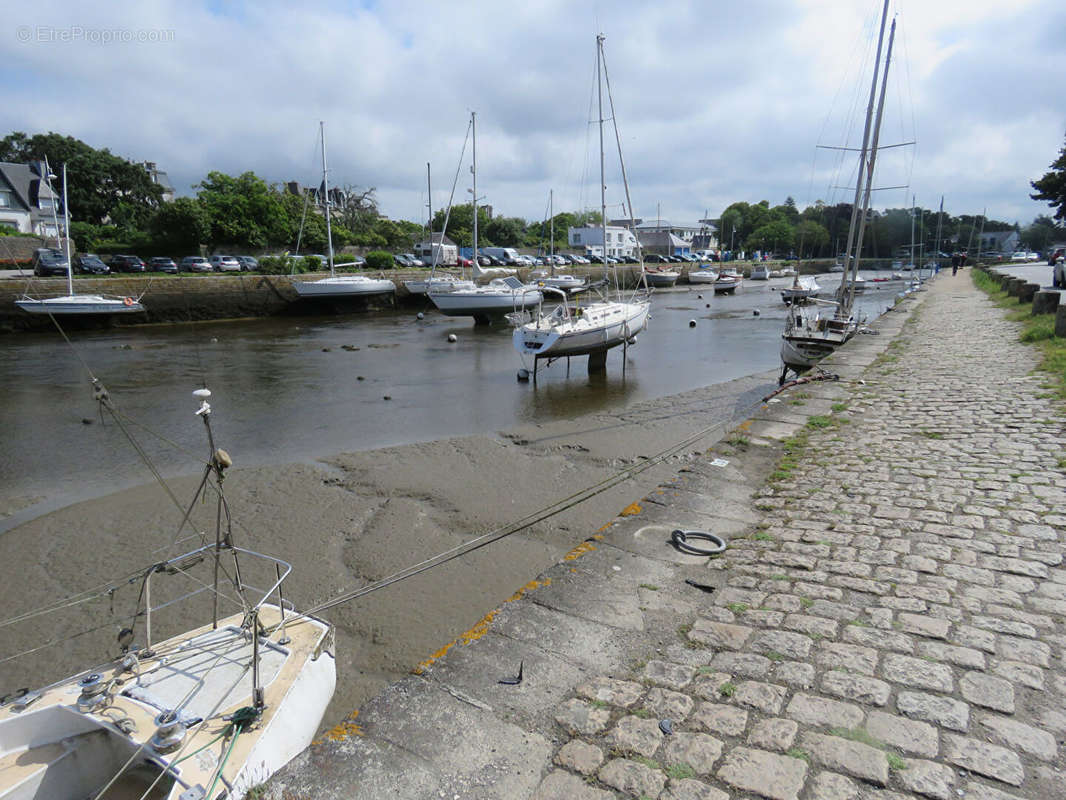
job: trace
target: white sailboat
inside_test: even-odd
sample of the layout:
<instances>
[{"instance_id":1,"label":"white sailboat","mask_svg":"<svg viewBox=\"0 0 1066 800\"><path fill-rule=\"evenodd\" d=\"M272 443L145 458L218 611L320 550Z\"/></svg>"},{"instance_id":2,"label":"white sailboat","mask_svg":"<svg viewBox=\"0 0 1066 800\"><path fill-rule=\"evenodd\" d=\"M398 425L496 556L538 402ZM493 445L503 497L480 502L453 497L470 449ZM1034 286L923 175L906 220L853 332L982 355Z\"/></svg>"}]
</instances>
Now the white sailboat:
<instances>
[{"instance_id":1,"label":"white sailboat","mask_svg":"<svg viewBox=\"0 0 1066 800\"><path fill-rule=\"evenodd\" d=\"M795 304L791 305L782 339L781 354L783 368L779 382L783 384L789 369L797 373L808 369L849 339L856 333L859 324L852 311L859 260L871 196L880 129L895 31L895 20L892 21L878 99L878 87L882 49L888 13L888 0L884 0L860 157L846 251L842 262L847 269L837 292L835 302L831 304L832 312L823 317L821 312L805 313Z\"/></svg>"},{"instance_id":2,"label":"white sailboat","mask_svg":"<svg viewBox=\"0 0 1066 800\"><path fill-rule=\"evenodd\" d=\"M792 284L781 290L781 295L783 302L787 305L798 303L802 303L814 298L818 295L821 289L814 276L795 276Z\"/></svg>"},{"instance_id":3,"label":"white sailboat","mask_svg":"<svg viewBox=\"0 0 1066 800\"><path fill-rule=\"evenodd\" d=\"M423 279L408 280L403 283L410 294L425 294L431 289L443 292L475 288L474 282L449 273L436 271L444 243L444 238L450 214L450 202L444 221L439 244L434 243L432 227L433 215L430 164L427 163L428 223L430 248L432 256L431 268L429 276Z\"/></svg>"},{"instance_id":4,"label":"white sailboat","mask_svg":"<svg viewBox=\"0 0 1066 800\"><path fill-rule=\"evenodd\" d=\"M702 264L696 269L689 271L687 277L690 284L713 284L717 281L720 271L710 264Z\"/></svg>"},{"instance_id":5,"label":"white sailboat","mask_svg":"<svg viewBox=\"0 0 1066 800\"><path fill-rule=\"evenodd\" d=\"M362 275L337 275L335 270L334 255L331 232L331 208L324 131L324 122L320 122L320 132L322 155L323 187L325 200L325 218L327 230L329 277L316 280L302 281L292 281L293 288L301 298L334 298L379 296L394 293L396 286L390 279L375 279Z\"/></svg>"},{"instance_id":6,"label":"white sailboat","mask_svg":"<svg viewBox=\"0 0 1066 800\"><path fill-rule=\"evenodd\" d=\"M124 297L96 294L75 294L73 287L68 210L66 163L63 167L63 202L65 254L67 273L67 294L63 296L44 298L36 298L26 295L15 301L15 305L22 310L32 314L69 315L93 315L144 312L145 308L140 301L141 297ZM40 179L47 181L50 177L46 166L45 175Z\"/></svg>"},{"instance_id":7,"label":"white sailboat","mask_svg":"<svg viewBox=\"0 0 1066 800\"><path fill-rule=\"evenodd\" d=\"M565 292L554 290L563 301L552 310L545 310L541 304L536 309L533 319L517 325L513 335L514 346L521 356L533 356L535 376L538 361L588 354L590 371L604 368L607 350L620 345L627 345L648 325L650 296L647 284L643 279L646 274L641 260L642 285L624 299L615 275L615 293L613 299L605 294L597 300L580 306L570 307ZM606 226L606 184L604 175L602 77L606 70L603 49L604 37L601 33L597 38L597 63L600 149L601 223L603 227L603 254L606 268L607 247ZM619 156L629 215L633 219L632 206L619 144ZM613 121L613 100L609 97Z\"/></svg>"},{"instance_id":8,"label":"white sailboat","mask_svg":"<svg viewBox=\"0 0 1066 800\"><path fill-rule=\"evenodd\" d=\"M218 522L213 543L201 532L198 547L135 571L133 581L127 576L29 614L33 617L98 601L106 623L119 621L107 609L107 598L133 583L136 600L129 626L119 632L116 658L38 690L22 689L0 699L0 800L115 798L162 800L239 799L308 746L336 687L332 627L322 619L294 613L282 594L282 585L291 568L286 562L234 545L222 488L223 474L231 461L223 449L212 451L194 503L209 494L218 502ZM152 626L184 627L194 614L203 616L184 633L157 641ZM211 448L209 390L199 389L197 414L204 422ZM114 411L103 387L93 381L104 409ZM220 610L229 604L237 613Z\"/></svg>"},{"instance_id":9,"label":"white sailboat","mask_svg":"<svg viewBox=\"0 0 1066 800\"><path fill-rule=\"evenodd\" d=\"M473 246L472 269L474 278L491 277L486 286L460 287L429 287L427 295L442 314L449 316L472 316L477 324L488 324L495 319L500 319L509 313L538 305L544 299L540 289L534 285L524 284L514 276L515 270L481 268L478 263L477 237L476 140L476 112L471 112L473 195Z\"/></svg>"},{"instance_id":10,"label":"white sailboat","mask_svg":"<svg viewBox=\"0 0 1066 800\"><path fill-rule=\"evenodd\" d=\"M735 294L736 290L742 286L743 278L739 271L734 267L727 267L721 269L718 276L713 285L715 294Z\"/></svg>"}]
</instances>

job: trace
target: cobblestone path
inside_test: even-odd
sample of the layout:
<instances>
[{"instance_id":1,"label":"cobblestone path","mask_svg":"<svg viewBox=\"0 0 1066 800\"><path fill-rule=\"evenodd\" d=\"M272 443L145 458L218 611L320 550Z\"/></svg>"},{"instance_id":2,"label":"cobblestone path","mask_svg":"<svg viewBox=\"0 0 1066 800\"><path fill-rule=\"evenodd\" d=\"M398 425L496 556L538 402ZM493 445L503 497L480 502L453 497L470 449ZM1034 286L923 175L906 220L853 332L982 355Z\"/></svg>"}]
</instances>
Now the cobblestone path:
<instances>
[{"instance_id":1,"label":"cobblestone path","mask_svg":"<svg viewBox=\"0 0 1066 800\"><path fill-rule=\"evenodd\" d=\"M553 716L567 734L552 756L556 766L533 795L538 800L643 797L665 800L723 800L762 797L778 800L902 800L906 798L993 800L1066 798L1066 608L1066 484L1062 411L1043 395L1033 349L1017 342L1017 329L972 286L969 271L932 283L900 335L828 417L813 418L793 446L799 451L754 498L761 520L712 564L725 581L690 624L687 647L673 648L626 679L602 676L580 683Z\"/></svg>"}]
</instances>

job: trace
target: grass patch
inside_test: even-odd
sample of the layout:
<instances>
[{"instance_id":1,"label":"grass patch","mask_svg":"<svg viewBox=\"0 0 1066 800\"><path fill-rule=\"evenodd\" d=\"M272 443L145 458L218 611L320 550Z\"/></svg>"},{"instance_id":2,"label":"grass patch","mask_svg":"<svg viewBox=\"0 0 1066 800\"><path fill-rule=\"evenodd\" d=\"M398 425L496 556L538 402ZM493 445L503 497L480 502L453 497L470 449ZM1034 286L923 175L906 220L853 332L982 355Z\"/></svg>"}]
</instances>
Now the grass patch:
<instances>
[{"instance_id":1,"label":"grass patch","mask_svg":"<svg viewBox=\"0 0 1066 800\"><path fill-rule=\"evenodd\" d=\"M735 435L723 441L724 443L739 450L745 450L749 447L751 442L749 438L741 435Z\"/></svg>"},{"instance_id":2,"label":"grass patch","mask_svg":"<svg viewBox=\"0 0 1066 800\"><path fill-rule=\"evenodd\" d=\"M785 581L789 580L789 576L785 574L779 573L771 576L771 580L778 581Z\"/></svg>"},{"instance_id":3,"label":"grass patch","mask_svg":"<svg viewBox=\"0 0 1066 800\"><path fill-rule=\"evenodd\" d=\"M832 728L829 732L831 735L865 744L878 749L885 749L885 745L879 740L872 736L864 728Z\"/></svg>"},{"instance_id":4,"label":"grass patch","mask_svg":"<svg viewBox=\"0 0 1066 800\"><path fill-rule=\"evenodd\" d=\"M677 780L682 780L696 777L696 772L694 768L687 763L681 762L682 763L672 764L667 767L665 771L670 778Z\"/></svg>"},{"instance_id":5,"label":"grass patch","mask_svg":"<svg viewBox=\"0 0 1066 800\"><path fill-rule=\"evenodd\" d=\"M631 759L649 768L657 771L661 769L661 765L656 761L652 759L637 755L636 755Z\"/></svg>"},{"instance_id":6,"label":"grass patch","mask_svg":"<svg viewBox=\"0 0 1066 800\"><path fill-rule=\"evenodd\" d=\"M727 604L726 603L726 608L735 614L740 614L744 612L750 608L747 604L739 602L732 602Z\"/></svg>"},{"instance_id":7,"label":"grass patch","mask_svg":"<svg viewBox=\"0 0 1066 800\"><path fill-rule=\"evenodd\" d=\"M773 662L780 662L784 661L786 657L782 653L775 651L771 651L766 654L766 657Z\"/></svg>"},{"instance_id":8,"label":"grass patch","mask_svg":"<svg viewBox=\"0 0 1066 800\"><path fill-rule=\"evenodd\" d=\"M900 771L905 770L907 766L903 758L893 753L886 753L886 758L891 769Z\"/></svg>"},{"instance_id":9,"label":"grass patch","mask_svg":"<svg viewBox=\"0 0 1066 800\"><path fill-rule=\"evenodd\" d=\"M830 427L834 424L831 418L823 415L817 415L809 418L806 424L809 427L815 429L821 429Z\"/></svg>"},{"instance_id":10,"label":"grass patch","mask_svg":"<svg viewBox=\"0 0 1066 800\"><path fill-rule=\"evenodd\" d=\"M944 439L945 435L941 432L924 430L920 430L918 433L920 435L930 439Z\"/></svg>"},{"instance_id":11,"label":"grass patch","mask_svg":"<svg viewBox=\"0 0 1066 800\"><path fill-rule=\"evenodd\" d=\"M764 531L759 531L754 534L750 537L752 540L759 541L774 541L774 536Z\"/></svg>"},{"instance_id":12,"label":"grass patch","mask_svg":"<svg viewBox=\"0 0 1066 800\"><path fill-rule=\"evenodd\" d=\"M681 624L677 629L679 636L684 639L687 639L688 634L692 631L692 624Z\"/></svg>"},{"instance_id":13,"label":"grass patch","mask_svg":"<svg viewBox=\"0 0 1066 800\"><path fill-rule=\"evenodd\" d=\"M812 598L805 596L801 596L800 601L801 605L805 608L809 608L813 606L814 602Z\"/></svg>"},{"instance_id":14,"label":"grass patch","mask_svg":"<svg viewBox=\"0 0 1066 800\"><path fill-rule=\"evenodd\" d=\"M848 407L846 403L840 402L832 403L831 410L835 412L841 412L846 411Z\"/></svg>"},{"instance_id":15,"label":"grass patch","mask_svg":"<svg viewBox=\"0 0 1066 800\"><path fill-rule=\"evenodd\" d=\"M808 752L798 747L792 747L786 751L785 755L797 759L805 761L809 764L811 762L811 758Z\"/></svg>"},{"instance_id":16,"label":"grass patch","mask_svg":"<svg viewBox=\"0 0 1066 800\"><path fill-rule=\"evenodd\" d=\"M642 709L636 709L632 711L632 715L642 719L646 719L651 717L652 715L650 711L646 709L640 708Z\"/></svg>"},{"instance_id":17,"label":"grass patch","mask_svg":"<svg viewBox=\"0 0 1066 800\"><path fill-rule=\"evenodd\" d=\"M661 588L657 585L646 583L642 583L638 586L641 588L647 589L653 591L657 591Z\"/></svg>"},{"instance_id":18,"label":"grass patch","mask_svg":"<svg viewBox=\"0 0 1066 800\"><path fill-rule=\"evenodd\" d=\"M605 701L597 699L590 700L591 707L599 709L607 708L609 704Z\"/></svg>"},{"instance_id":19,"label":"grass patch","mask_svg":"<svg viewBox=\"0 0 1066 800\"><path fill-rule=\"evenodd\" d=\"M730 681L726 681L718 687L719 694L725 697L730 697L734 695L736 690L736 685Z\"/></svg>"}]
</instances>

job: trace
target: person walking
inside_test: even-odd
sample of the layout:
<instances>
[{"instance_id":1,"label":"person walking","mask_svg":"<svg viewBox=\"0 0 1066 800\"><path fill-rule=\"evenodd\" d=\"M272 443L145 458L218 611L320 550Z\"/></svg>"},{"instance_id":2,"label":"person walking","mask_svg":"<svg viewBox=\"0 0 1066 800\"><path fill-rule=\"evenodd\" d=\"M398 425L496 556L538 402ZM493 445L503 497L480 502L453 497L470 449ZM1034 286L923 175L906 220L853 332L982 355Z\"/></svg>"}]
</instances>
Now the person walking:
<instances>
[{"instance_id":1,"label":"person walking","mask_svg":"<svg viewBox=\"0 0 1066 800\"><path fill-rule=\"evenodd\" d=\"M952 275L955 276L959 268L961 261L961 257L959 252L953 253L951 258L952 264Z\"/></svg>"}]
</instances>

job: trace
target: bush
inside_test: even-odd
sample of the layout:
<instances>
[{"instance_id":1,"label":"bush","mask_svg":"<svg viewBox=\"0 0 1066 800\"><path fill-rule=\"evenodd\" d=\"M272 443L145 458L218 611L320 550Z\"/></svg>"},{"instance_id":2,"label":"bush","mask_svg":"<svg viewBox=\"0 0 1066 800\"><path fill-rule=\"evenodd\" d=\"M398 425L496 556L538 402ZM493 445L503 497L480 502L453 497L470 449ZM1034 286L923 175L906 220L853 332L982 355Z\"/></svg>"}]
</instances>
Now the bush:
<instances>
[{"instance_id":1,"label":"bush","mask_svg":"<svg viewBox=\"0 0 1066 800\"><path fill-rule=\"evenodd\" d=\"M392 254L380 250L369 252L366 257L368 269L380 270L391 269L394 263Z\"/></svg>"},{"instance_id":2,"label":"bush","mask_svg":"<svg viewBox=\"0 0 1066 800\"><path fill-rule=\"evenodd\" d=\"M288 274L291 270L291 259L287 256L265 256L258 259L259 265L259 272L263 274Z\"/></svg>"}]
</instances>

